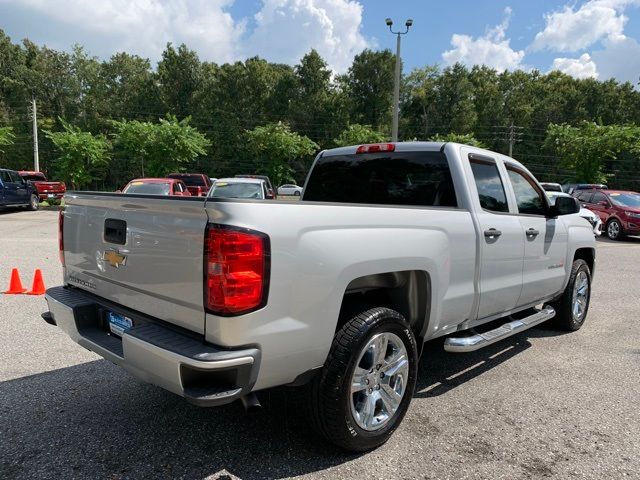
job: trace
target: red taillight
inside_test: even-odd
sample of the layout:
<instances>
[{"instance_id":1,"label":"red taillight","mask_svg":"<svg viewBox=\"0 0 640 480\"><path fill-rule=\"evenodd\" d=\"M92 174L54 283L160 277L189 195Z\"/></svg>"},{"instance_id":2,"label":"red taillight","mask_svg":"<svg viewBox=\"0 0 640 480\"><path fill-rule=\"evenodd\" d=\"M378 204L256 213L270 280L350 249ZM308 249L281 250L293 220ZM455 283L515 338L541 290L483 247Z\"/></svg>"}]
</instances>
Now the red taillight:
<instances>
[{"instance_id":1,"label":"red taillight","mask_svg":"<svg viewBox=\"0 0 640 480\"><path fill-rule=\"evenodd\" d=\"M58 230L59 250L59 257L61 262L63 266L65 265L64 252L64 215L62 209L59 212L58 226L59 226Z\"/></svg>"},{"instance_id":2,"label":"red taillight","mask_svg":"<svg viewBox=\"0 0 640 480\"><path fill-rule=\"evenodd\" d=\"M264 234L248 230L231 228L217 225L208 225L205 235L205 278L204 301L207 311L216 315L227 316L243 314L261 308L266 302L268 289L270 248L268 237Z\"/></svg>"},{"instance_id":3,"label":"red taillight","mask_svg":"<svg viewBox=\"0 0 640 480\"><path fill-rule=\"evenodd\" d=\"M356 153L359 154L366 153L387 152L391 152L395 151L395 144L391 143L382 143L378 144L370 144L360 145L357 149Z\"/></svg>"}]
</instances>

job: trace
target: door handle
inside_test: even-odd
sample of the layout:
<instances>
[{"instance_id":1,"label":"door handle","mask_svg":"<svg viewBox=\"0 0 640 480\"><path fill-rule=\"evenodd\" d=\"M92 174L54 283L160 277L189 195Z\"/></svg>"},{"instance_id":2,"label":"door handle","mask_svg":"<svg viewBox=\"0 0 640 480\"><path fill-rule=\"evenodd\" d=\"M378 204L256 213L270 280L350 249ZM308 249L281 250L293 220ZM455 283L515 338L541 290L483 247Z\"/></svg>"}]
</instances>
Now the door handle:
<instances>
[{"instance_id":1,"label":"door handle","mask_svg":"<svg viewBox=\"0 0 640 480\"><path fill-rule=\"evenodd\" d=\"M490 228L490 229L484 231L484 235L486 238L493 239L501 236L502 235L501 231L494 228Z\"/></svg>"},{"instance_id":2,"label":"door handle","mask_svg":"<svg viewBox=\"0 0 640 480\"><path fill-rule=\"evenodd\" d=\"M529 228L526 232L527 237L535 237L541 233L537 230L533 228Z\"/></svg>"}]
</instances>

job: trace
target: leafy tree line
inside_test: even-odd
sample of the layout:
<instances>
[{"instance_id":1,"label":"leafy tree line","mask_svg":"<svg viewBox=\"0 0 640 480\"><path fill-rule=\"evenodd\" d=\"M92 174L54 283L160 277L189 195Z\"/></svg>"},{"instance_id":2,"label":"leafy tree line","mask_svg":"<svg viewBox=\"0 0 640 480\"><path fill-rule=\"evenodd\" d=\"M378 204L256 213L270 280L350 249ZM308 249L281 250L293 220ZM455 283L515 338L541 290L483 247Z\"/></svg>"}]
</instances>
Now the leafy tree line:
<instances>
[{"instance_id":1,"label":"leafy tree line","mask_svg":"<svg viewBox=\"0 0 640 480\"><path fill-rule=\"evenodd\" d=\"M70 54L34 44L27 39L18 45L0 30L0 166L23 169L32 165L31 98L36 98L38 109L41 166L51 177L65 179L83 188L116 188L133 176L163 174L173 170L200 171L216 177L238 173L268 173L283 181L302 181L314 154L321 148L386 140L390 135L394 56L391 52L366 50L355 57L347 73L334 76L323 59L313 49L294 66L271 63L257 57L222 65L202 61L186 45L168 45L155 67L148 59L122 52L102 62L76 46ZM548 73L515 71L499 73L489 68L456 65L446 68L428 66L408 72L401 83L400 139L445 139L473 143L506 153L510 126L515 125L513 154L543 179L587 180L606 177L611 184L640 188L635 125L640 124L640 93L629 83L589 79L579 80L558 72ZM599 138L606 129L623 130L626 141L623 148L611 148L611 141L581 143L598 160L587 164L572 138L585 134Z\"/></svg>"}]
</instances>

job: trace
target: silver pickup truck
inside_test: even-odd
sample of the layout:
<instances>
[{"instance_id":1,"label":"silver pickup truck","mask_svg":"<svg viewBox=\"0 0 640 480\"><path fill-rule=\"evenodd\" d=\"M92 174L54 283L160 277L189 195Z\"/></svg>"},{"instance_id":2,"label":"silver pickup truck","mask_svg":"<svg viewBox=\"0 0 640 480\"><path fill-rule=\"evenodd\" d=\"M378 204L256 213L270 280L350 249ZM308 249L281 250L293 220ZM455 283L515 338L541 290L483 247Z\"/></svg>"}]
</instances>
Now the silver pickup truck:
<instances>
[{"instance_id":1,"label":"silver pickup truck","mask_svg":"<svg viewBox=\"0 0 640 480\"><path fill-rule=\"evenodd\" d=\"M257 402L255 391L288 384L305 393L312 423L323 436L347 450L362 451L384 443L402 421L412 399L423 342L445 336L444 348L451 352L471 352L550 319L562 330L579 330L587 315L595 257L595 242L591 225L579 215L576 200L560 197L552 207L539 184L523 165L507 156L454 143L407 142L356 146L322 151L311 168L300 202L289 202L193 197L165 197L92 192L68 192L60 219L60 255L64 270L64 285L47 290L48 311L42 318L64 330L75 342L117 364L143 380L158 385L200 406L216 406L240 399L250 406Z\"/></svg>"}]
</instances>

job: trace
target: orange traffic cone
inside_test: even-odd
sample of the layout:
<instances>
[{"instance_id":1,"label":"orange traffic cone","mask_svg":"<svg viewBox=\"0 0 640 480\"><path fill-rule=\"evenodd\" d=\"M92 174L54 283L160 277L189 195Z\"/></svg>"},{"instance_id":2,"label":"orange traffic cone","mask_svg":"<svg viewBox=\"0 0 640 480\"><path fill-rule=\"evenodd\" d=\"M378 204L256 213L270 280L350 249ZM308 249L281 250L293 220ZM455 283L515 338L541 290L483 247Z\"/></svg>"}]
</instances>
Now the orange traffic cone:
<instances>
[{"instance_id":1,"label":"orange traffic cone","mask_svg":"<svg viewBox=\"0 0 640 480\"><path fill-rule=\"evenodd\" d=\"M44 283L43 277L42 273L40 269L35 269L34 276L31 290L26 294L33 295L41 295L45 294L46 290Z\"/></svg>"},{"instance_id":2,"label":"orange traffic cone","mask_svg":"<svg viewBox=\"0 0 640 480\"><path fill-rule=\"evenodd\" d=\"M10 282L8 290L3 293L8 294L22 294L26 292L26 289L22 285L18 269L14 267L11 272Z\"/></svg>"}]
</instances>

